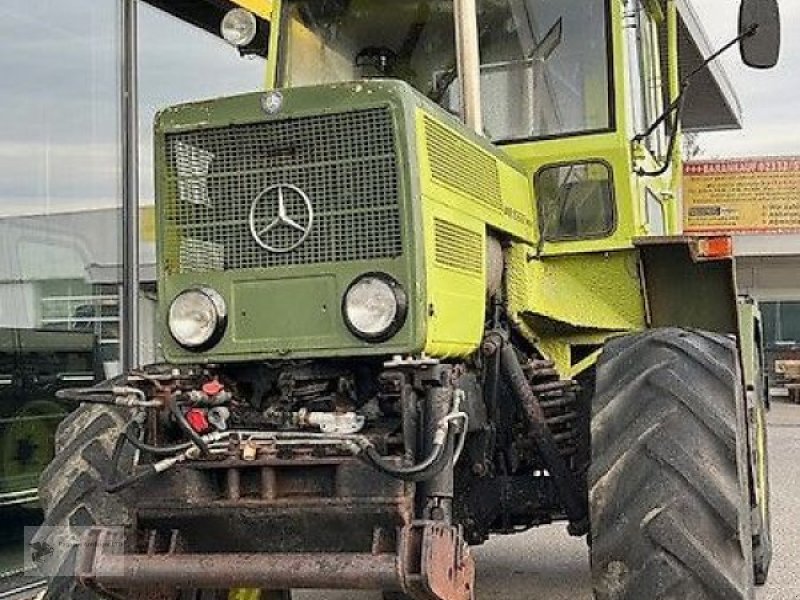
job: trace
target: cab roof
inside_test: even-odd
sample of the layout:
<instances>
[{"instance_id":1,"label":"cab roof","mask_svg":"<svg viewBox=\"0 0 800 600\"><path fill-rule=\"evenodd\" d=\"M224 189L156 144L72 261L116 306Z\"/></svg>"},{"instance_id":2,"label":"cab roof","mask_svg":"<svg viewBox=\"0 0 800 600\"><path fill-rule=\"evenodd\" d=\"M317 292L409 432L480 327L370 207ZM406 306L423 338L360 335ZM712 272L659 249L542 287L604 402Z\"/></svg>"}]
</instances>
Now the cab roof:
<instances>
[{"instance_id":1,"label":"cab roof","mask_svg":"<svg viewBox=\"0 0 800 600\"><path fill-rule=\"evenodd\" d=\"M741 128L742 107L721 61L715 61L703 69L694 79L688 92L683 114L683 126L686 131L709 131ZM237 6L253 11L260 19L269 20L273 0L144 0L150 4L196 26L218 35L221 21L227 11ZM679 69L682 77L696 69L704 58L714 51L700 20L692 5L691 0L676 0L679 14ZM666 52L662 52L665 62L661 71L666 73ZM661 0L664 6L668 0ZM662 35L662 43L667 37Z\"/></svg>"}]
</instances>

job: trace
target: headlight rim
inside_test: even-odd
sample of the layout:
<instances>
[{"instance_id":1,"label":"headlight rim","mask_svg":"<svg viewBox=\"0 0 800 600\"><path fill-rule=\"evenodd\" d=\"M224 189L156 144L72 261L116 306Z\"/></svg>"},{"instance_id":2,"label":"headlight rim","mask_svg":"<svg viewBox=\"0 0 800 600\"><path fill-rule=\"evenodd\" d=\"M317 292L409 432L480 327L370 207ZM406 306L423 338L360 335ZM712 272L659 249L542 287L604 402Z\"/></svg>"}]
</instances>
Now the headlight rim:
<instances>
[{"instance_id":1,"label":"headlight rim","mask_svg":"<svg viewBox=\"0 0 800 600\"><path fill-rule=\"evenodd\" d=\"M222 338L227 328L228 320L228 314L227 305L222 295L216 290L208 286L200 285L184 288L172 298L167 313L167 329L172 338L179 347L185 350L193 352L203 352L217 345ZM174 334L171 319L172 310L177 300L186 293L200 293L207 297L211 302L216 314L216 321L215 326L211 334L205 341L198 344L187 344L179 340Z\"/></svg>"},{"instance_id":2,"label":"headlight rim","mask_svg":"<svg viewBox=\"0 0 800 600\"><path fill-rule=\"evenodd\" d=\"M342 317L349 331L360 340L375 344L385 342L392 338L402 329L406 322L408 311L408 296L402 285L392 276L383 272L375 271L361 274L351 281L342 297L341 306ZM378 279L387 284L393 293L396 304L396 314L391 324L381 332L374 334L361 331L350 320L347 309L347 300L352 288L368 277Z\"/></svg>"},{"instance_id":3,"label":"headlight rim","mask_svg":"<svg viewBox=\"0 0 800 600\"><path fill-rule=\"evenodd\" d=\"M258 26L258 17L251 11L242 7L236 7L226 12L220 23L220 34L223 40L235 48L241 49L246 48L254 42L258 36L259 27ZM226 26L228 25L227 20L235 18L240 14L248 19L248 24L252 29L248 36L239 42L232 41L225 36Z\"/></svg>"}]
</instances>

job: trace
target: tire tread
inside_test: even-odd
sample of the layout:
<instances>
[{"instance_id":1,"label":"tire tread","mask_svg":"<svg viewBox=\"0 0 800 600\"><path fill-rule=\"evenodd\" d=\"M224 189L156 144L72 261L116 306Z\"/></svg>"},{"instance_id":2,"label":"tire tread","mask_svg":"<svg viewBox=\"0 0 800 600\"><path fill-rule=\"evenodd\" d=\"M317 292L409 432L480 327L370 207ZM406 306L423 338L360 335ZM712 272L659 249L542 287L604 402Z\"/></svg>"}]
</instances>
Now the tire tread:
<instances>
[{"instance_id":1,"label":"tire tread","mask_svg":"<svg viewBox=\"0 0 800 600\"><path fill-rule=\"evenodd\" d=\"M602 600L666 600L690 598L700 600L749 600L753 597L752 556L742 534L750 516L738 461L743 436L737 412L743 399L738 379L737 353L733 340L719 335L671 328L651 330L609 341L598 364L597 388L592 421L592 464L589 475L592 524L591 555L595 597Z\"/></svg>"}]
</instances>

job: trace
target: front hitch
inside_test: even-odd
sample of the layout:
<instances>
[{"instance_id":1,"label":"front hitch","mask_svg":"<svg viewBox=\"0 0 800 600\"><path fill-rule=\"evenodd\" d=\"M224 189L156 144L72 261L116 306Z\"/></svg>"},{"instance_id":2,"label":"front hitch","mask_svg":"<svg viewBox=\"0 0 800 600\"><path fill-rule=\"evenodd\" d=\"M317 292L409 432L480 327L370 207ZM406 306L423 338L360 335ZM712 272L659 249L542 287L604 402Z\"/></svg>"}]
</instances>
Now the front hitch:
<instances>
[{"instance_id":1,"label":"front hitch","mask_svg":"<svg viewBox=\"0 0 800 600\"><path fill-rule=\"evenodd\" d=\"M164 590L187 589L212 589L246 587L265 589L334 589L377 590L406 593L416 600L473 600L475 569L471 553L458 528L431 521L416 521L402 528L395 552L380 552L377 544L372 553L227 553L203 554L181 553L177 531L165 552L156 552L151 545L149 551L141 553L126 553L124 534L116 530L95 527L85 533L78 548L75 576L85 586L116 597L122 596L130 600L166 600L172 597Z\"/></svg>"}]
</instances>

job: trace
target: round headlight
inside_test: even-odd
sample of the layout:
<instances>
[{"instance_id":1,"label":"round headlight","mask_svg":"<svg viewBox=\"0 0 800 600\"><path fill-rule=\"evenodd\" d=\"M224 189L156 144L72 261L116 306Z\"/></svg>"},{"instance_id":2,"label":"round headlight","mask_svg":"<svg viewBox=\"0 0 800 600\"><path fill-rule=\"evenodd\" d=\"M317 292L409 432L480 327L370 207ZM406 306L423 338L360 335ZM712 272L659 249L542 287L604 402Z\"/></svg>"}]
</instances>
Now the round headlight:
<instances>
[{"instance_id":1,"label":"round headlight","mask_svg":"<svg viewBox=\"0 0 800 600\"><path fill-rule=\"evenodd\" d=\"M407 304L406 295L401 286L386 274L368 274L357 279L346 292L343 303L343 310L345 321L351 331L357 336L368 341L379 342L391 338L402 326L406 316Z\"/></svg>"},{"instance_id":2,"label":"round headlight","mask_svg":"<svg viewBox=\"0 0 800 600\"><path fill-rule=\"evenodd\" d=\"M221 29L222 37L229 43L237 47L247 46L253 42L257 34L258 26L255 15L250 11L240 8L236 8L228 12L222 20Z\"/></svg>"},{"instance_id":3,"label":"round headlight","mask_svg":"<svg viewBox=\"0 0 800 600\"><path fill-rule=\"evenodd\" d=\"M184 291L174 299L169 310L168 321L169 331L178 344L188 349L199 350L209 347L218 341L225 329L227 312L224 300L217 292L209 288L198 288Z\"/></svg>"}]
</instances>

